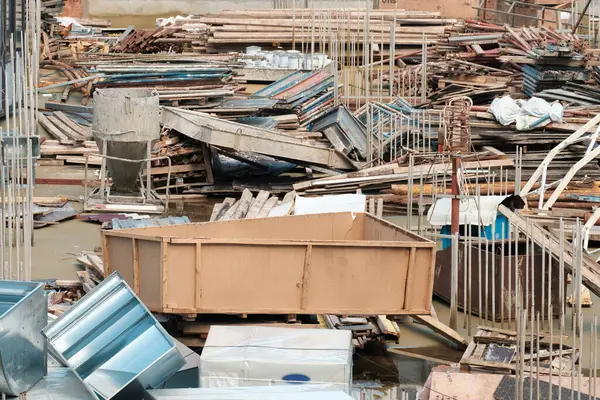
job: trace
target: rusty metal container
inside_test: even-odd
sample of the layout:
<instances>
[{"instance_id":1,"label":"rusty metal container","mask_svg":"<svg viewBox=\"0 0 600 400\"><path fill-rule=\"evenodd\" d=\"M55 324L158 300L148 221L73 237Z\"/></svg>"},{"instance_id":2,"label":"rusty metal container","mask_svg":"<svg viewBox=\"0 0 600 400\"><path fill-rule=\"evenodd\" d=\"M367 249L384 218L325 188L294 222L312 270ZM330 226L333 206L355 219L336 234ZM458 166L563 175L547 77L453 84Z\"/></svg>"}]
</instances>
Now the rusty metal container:
<instances>
[{"instance_id":1,"label":"rusty metal container","mask_svg":"<svg viewBox=\"0 0 600 400\"><path fill-rule=\"evenodd\" d=\"M324 214L204 223L107 231L102 232L106 274L117 270L151 311L178 314L221 313L274 314L429 314L431 309L435 243L373 216L362 213L331 213Z\"/></svg>"}]
</instances>

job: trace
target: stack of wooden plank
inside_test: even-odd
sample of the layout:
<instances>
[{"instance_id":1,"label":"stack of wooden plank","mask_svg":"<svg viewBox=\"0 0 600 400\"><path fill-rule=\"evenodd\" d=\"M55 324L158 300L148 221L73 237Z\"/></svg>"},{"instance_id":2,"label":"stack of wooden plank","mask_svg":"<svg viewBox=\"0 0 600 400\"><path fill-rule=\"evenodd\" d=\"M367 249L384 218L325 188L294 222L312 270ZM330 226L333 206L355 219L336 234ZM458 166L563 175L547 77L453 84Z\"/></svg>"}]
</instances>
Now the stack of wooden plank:
<instances>
[{"instance_id":1,"label":"stack of wooden plank","mask_svg":"<svg viewBox=\"0 0 600 400\"><path fill-rule=\"evenodd\" d=\"M112 46L111 50L118 53L156 53L164 51L169 51L180 52L189 51L200 52L204 49L203 45L208 37L208 25L193 23L191 24L173 25L165 26L154 29L135 29L128 35L117 43Z\"/></svg>"},{"instance_id":2,"label":"stack of wooden plank","mask_svg":"<svg viewBox=\"0 0 600 400\"><path fill-rule=\"evenodd\" d=\"M352 340L354 346L358 348L363 348L366 343L373 340L382 341L392 341L397 342L400 337L400 329L397 322L389 319L384 315L364 317L362 316L347 316L323 315L322 317L326 325L329 329L348 330L352 332L353 339Z\"/></svg>"},{"instance_id":3,"label":"stack of wooden plank","mask_svg":"<svg viewBox=\"0 0 600 400\"><path fill-rule=\"evenodd\" d=\"M461 365L471 369L481 369L498 373L515 373L518 367L517 362L517 340L520 339L517 332L480 326L471 341L460 362ZM533 342L529 335L525 335L526 357L524 364L525 371L547 375L562 376L571 376L580 360L579 350L565 345L559 350L554 348L558 337L554 338L555 342L549 343L550 335L543 333L534 334ZM552 359L545 368L535 364L535 360L540 360Z\"/></svg>"},{"instance_id":4,"label":"stack of wooden plank","mask_svg":"<svg viewBox=\"0 0 600 400\"><path fill-rule=\"evenodd\" d=\"M288 204L292 207L293 192L284 198L280 203L277 196L273 196L267 191L262 190L254 197L250 190L245 189L239 201L234 198L227 198L221 203L216 203L210 217L210 221L218 221L242 219L263 218L268 217L272 209L279 204Z\"/></svg>"},{"instance_id":5,"label":"stack of wooden plank","mask_svg":"<svg viewBox=\"0 0 600 400\"><path fill-rule=\"evenodd\" d=\"M99 150L95 141L71 142L52 140L46 140L40 145L41 157L38 161L39 165L54 166L60 166L66 164L73 164L84 165L86 161L86 156L90 154L99 154ZM100 165L101 161L99 157L89 156L87 159L89 165Z\"/></svg>"},{"instance_id":6,"label":"stack of wooden plank","mask_svg":"<svg viewBox=\"0 0 600 400\"><path fill-rule=\"evenodd\" d=\"M83 142L92 138L91 128L89 126L81 125L65 113L58 111L46 113L42 112L38 113L39 122L48 133L56 139L65 144L70 144L73 142Z\"/></svg>"},{"instance_id":7,"label":"stack of wooden plank","mask_svg":"<svg viewBox=\"0 0 600 400\"><path fill-rule=\"evenodd\" d=\"M350 193L355 193L359 190L365 193L377 192L391 189L392 185L408 181L412 173L412 179L419 180L423 178L424 182L428 182L437 173L439 181L445 174L448 178L451 173L451 167L449 162L445 162L440 158L424 158L420 161L417 157L414 167L410 168L402 159L397 162L380 166L368 168L355 172L340 174L325 178L302 182L293 185L295 191L299 194L316 195ZM486 150L463 158L462 167L466 169L473 170L477 169L486 170L490 168L504 168L514 166L514 162L501 154Z\"/></svg>"},{"instance_id":8,"label":"stack of wooden plank","mask_svg":"<svg viewBox=\"0 0 600 400\"><path fill-rule=\"evenodd\" d=\"M431 12L396 10L371 10L368 26L365 20L368 13L363 9L325 9L296 9L232 10L222 12L218 14L198 15L174 21L164 28L194 28L194 34L187 33L173 37L169 43L191 43L193 51L222 52L235 50L239 51L250 45L287 46L294 44L309 43L314 39L316 50L324 50L324 43L329 41L332 36L338 35L360 39L366 36L378 45L388 47L394 39L397 46L421 46L424 36L427 43L433 43L445 27L457 21L441 18L439 13ZM390 37L390 24L395 22L395 38Z\"/></svg>"},{"instance_id":9,"label":"stack of wooden plank","mask_svg":"<svg viewBox=\"0 0 600 400\"><path fill-rule=\"evenodd\" d=\"M89 251L84 251L76 256L76 265L81 269L76 272L78 279L71 281L50 280L46 282L46 290L49 291L48 298L48 309L49 313L59 316L69 309L71 306L100 283L104 278L104 270L102 257L101 253Z\"/></svg>"},{"instance_id":10,"label":"stack of wooden plank","mask_svg":"<svg viewBox=\"0 0 600 400\"><path fill-rule=\"evenodd\" d=\"M77 263L84 269L81 271L77 271L78 278L81 282L85 293L87 293L99 284L104 278L104 269L102 255L95 252L81 252L76 258Z\"/></svg>"},{"instance_id":11,"label":"stack of wooden plank","mask_svg":"<svg viewBox=\"0 0 600 400\"><path fill-rule=\"evenodd\" d=\"M161 135L160 140L155 143L153 150L153 156L165 156L170 158L171 163L171 167L166 159L153 162L151 171L152 181L155 190L162 192L166 191L167 182L172 192L176 191L182 194L185 194L198 187L212 184L214 181L211 163L210 151L207 145L184 136L172 130L165 130ZM170 183L168 177L170 171Z\"/></svg>"}]
</instances>

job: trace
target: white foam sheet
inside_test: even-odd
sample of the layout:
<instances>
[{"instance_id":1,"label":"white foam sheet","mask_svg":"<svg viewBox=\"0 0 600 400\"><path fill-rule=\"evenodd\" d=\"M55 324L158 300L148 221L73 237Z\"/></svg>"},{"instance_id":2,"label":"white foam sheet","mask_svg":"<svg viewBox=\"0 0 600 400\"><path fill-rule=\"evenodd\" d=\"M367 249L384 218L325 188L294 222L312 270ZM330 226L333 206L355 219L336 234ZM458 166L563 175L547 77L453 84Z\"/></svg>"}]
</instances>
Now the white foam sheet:
<instances>
[{"instance_id":1,"label":"white foam sheet","mask_svg":"<svg viewBox=\"0 0 600 400\"><path fill-rule=\"evenodd\" d=\"M210 330L201 358L201 388L284 385L289 386L291 382L302 382L306 384L331 384L335 389L350 393L352 378L352 352L351 333L347 331L320 329L277 328L260 326L213 326Z\"/></svg>"},{"instance_id":2,"label":"white foam sheet","mask_svg":"<svg viewBox=\"0 0 600 400\"><path fill-rule=\"evenodd\" d=\"M366 211L366 195L360 194L343 194L341 195L331 195L319 197L307 197L297 196L295 200L295 205L293 215L303 215L338 212L352 212L361 213Z\"/></svg>"}]
</instances>

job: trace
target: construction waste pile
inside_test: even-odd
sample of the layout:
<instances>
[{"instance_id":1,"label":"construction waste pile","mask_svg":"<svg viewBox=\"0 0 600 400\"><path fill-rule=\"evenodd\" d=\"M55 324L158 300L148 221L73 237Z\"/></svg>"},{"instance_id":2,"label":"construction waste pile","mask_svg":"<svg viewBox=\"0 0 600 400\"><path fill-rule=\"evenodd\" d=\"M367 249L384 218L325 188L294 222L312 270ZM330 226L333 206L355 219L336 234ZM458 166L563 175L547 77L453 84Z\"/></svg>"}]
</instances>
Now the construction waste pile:
<instances>
[{"instance_id":1,"label":"construction waste pile","mask_svg":"<svg viewBox=\"0 0 600 400\"><path fill-rule=\"evenodd\" d=\"M511 15L517 8L480 11L478 19L449 19L437 12L379 8L228 10L216 14L163 16L154 28L112 27L110 21L68 17L70 2L26 0L22 45L7 47L14 61L6 70L6 131L1 136L0 297L5 299L0 321L5 333L0 340L0 393L28 399L373 399L462 399L589 398L596 395L599 327L593 301L600 295L600 162L600 76L594 7L582 11L570 2L548 11L558 16L554 23L544 14ZM72 280L36 279L34 229L52 230L59 224L98 229L98 245L68 253L75 268ZM81 196L33 196L36 187L81 189ZM501 23L490 13L509 14Z\"/></svg>"}]
</instances>

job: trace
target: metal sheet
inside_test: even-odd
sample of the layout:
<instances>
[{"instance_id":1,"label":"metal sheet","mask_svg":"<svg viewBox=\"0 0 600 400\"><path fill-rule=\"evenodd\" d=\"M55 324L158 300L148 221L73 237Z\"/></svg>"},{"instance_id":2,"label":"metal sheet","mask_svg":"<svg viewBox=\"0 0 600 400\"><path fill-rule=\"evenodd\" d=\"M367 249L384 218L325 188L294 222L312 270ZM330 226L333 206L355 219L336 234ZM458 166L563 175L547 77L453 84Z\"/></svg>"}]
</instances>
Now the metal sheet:
<instances>
[{"instance_id":1,"label":"metal sheet","mask_svg":"<svg viewBox=\"0 0 600 400\"><path fill-rule=\"evenodd\" d=\"M267 99L259 98L252 98L248 99L236 99L226 100L221 103L218 107L220 109L256 109L273 108L278 102L278 100Z\"/></svg>"},{"instance_id":2,"label":"metal sheet","mask_svg":"<svg viewBox=\"0 0 600 400\"><path fill-rule=\"evenodd\" d=\"M64 367L56 367L48 369L48 374L41 379L32 389L27 392L26 400L93 400L98 399L77 377L70 368Z\"/></svg>"},{"instance_id":3,"label":"metal sheet","mask_svg":"<svg viewBox=\"0 0 600 400\"><path fill-rule=\"evenodd\" d=\"M276 82L256 92L252 97L270 97L278 94L286 90L307 78L307 77L311 76L311 72L296 71Z\"/></svg>"},{"instance_id":4,"label":"metal sheet","mask_svg":"<svg viewBox=\"0 0 600 400\"><path fill-rule=\"evenodd\" d=\"M58 319L43 330L51 349L64 363L72 368L77 376L102 399L118 399L122 400L141 399L145 389L156 388L178 371L185 363L183 358L176 349L175 343L127 285L116 271L73 306Z\"/></svg>"},{"instance_id":5,"label":"metal sheet","mask_svg":"<svg viewBox=\"0 0 600 400\"><path fill-rule=\"evenodd\" d=\"M10 160L12 156L12 153L15 152L15 156L23 160L27 160L27 143L28 137L18 137L6 135L2 137L2 150L4 155L4 159ZM29 139L31 146L32 157L35 159L40 158L40 136L30 136Z\"/></svg>"},{"instance_id":6,"label":"metal sheet","mask_svg":"<svg viewBox=\"0 0 600 400\"><path fill-rule=\"evenodd\" d=\"M15 396L27 391L37 383L44 375L46 366L46 342L41 333L47 322L47 302L42 283L13 281L0 281L0 392Z\"/></svg>"}]
</instances>

